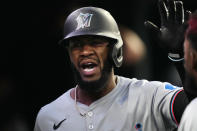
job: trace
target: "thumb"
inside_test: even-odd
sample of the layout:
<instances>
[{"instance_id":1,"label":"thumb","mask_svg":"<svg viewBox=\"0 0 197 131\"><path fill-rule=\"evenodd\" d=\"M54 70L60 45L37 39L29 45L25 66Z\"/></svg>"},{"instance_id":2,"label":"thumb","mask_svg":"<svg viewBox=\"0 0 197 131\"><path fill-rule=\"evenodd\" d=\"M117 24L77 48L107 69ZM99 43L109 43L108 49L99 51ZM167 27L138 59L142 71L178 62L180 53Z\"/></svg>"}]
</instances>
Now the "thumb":
<instances>
[{"instance_id":1,"label":"thumb","mask_svg":"<svg viewBox=\"0 0 197 131\"><path fill-rule=\"evenodd\" d=\"M160 31L159 27L150 21L146 21L145 20L144 25L148 30L150 30L155 33L158 34L160 33Z\"/></svg>"}]
</instances>

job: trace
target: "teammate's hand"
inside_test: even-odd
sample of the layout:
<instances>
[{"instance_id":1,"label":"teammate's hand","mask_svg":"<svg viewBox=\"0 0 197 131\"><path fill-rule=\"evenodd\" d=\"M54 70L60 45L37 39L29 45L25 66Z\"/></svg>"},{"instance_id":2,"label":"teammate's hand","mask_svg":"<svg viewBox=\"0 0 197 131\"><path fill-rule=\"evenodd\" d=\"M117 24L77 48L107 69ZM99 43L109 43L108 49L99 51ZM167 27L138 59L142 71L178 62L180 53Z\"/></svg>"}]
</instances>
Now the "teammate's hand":
<instances>
[{"instance_id":1,"label":"teammate's hand","mask_svg":"<svg viewBox=\"0 0 197 131\"><path fill-rule=\"evenodd\" d=\"M167 50L168 56L169 58L174 61L179 61L183 60L183 50L184 34L187 27L187 25L186 23L188 19L191 12L189 11L184 11L183 5L182 1L166 0L159 0L158 5L160 15L161 19L161 26L159 27L151 22L149 21L145 21L145 27L146 27L154 32L156 32L159 39L159 46L165 50L166 52Z\"/></svg>"}]
</instances>

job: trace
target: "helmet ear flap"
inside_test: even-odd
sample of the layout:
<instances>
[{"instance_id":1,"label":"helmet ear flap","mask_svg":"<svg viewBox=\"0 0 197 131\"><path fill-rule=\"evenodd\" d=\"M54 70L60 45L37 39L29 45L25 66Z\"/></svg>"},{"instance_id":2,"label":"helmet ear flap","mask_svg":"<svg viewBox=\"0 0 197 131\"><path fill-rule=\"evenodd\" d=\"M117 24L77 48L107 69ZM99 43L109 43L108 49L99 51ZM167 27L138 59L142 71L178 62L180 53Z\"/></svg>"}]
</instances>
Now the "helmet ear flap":
<instances>
[{"instance_id":1,"label":"helmet ear flap","mask_svg":"<svg viewBox=\"0 0 197 131\"><path fill-rule=\"evenodd\" d=\"M117 43L113 45L112 54L112 58L113 62L116 67L120 67L122 64L123 60L123 56L122 45L121 45Z\"/></svg>"}]
</instances>

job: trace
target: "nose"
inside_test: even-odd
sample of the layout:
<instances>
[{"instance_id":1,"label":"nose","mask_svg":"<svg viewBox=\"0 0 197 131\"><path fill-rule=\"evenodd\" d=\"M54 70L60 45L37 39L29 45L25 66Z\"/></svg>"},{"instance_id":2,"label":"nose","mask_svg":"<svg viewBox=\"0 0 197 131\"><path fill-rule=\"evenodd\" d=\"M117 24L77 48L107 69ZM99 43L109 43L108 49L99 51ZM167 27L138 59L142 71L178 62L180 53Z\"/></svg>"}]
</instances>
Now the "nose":
<instances>
[{"instance_id":1,"label":"nose","mask_svg":"<svg viewBox=\"0 0 197 131\"><path fill-rule=\"evenodd\" d=\"M83 56L88 56L92 55L94 51L93 50L92 46L88 44L84 44L82 48L81 49L80 55Z\"/></svg>"}]
</instances>

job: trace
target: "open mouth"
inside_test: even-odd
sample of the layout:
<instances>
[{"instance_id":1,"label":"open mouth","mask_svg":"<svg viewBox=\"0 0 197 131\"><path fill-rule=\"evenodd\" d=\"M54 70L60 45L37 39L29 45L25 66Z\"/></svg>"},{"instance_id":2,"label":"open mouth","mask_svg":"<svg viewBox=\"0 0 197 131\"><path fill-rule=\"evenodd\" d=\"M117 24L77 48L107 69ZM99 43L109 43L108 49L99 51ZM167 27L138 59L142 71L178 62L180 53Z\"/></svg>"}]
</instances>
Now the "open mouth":
<instances>
[{"instance_id":1,"label":"open mouth","mask_svg":"<svg viewBox=\"0 0 197 131\"><path fill-rule=\"evenodd\" d=\"M90 76L96 74L96 73L98 69L98 64L97 63L92 61L84 60L84 61L80 63L81 70L84 76Z\"/></svg>"},{"instance_id":2,"label":"open mouth","mask_svg":"<svg viewBox=\"0 0 197 131\"><path fill-rule=\"evenodd\" d=\"M94 63L86 63L82 65L82 68L85 70L90 70L94 68L96 66L98 66Z\"/></svg>"}]
</instances>

